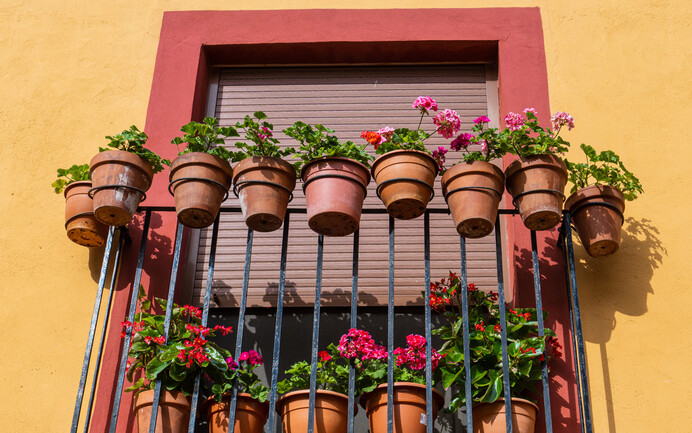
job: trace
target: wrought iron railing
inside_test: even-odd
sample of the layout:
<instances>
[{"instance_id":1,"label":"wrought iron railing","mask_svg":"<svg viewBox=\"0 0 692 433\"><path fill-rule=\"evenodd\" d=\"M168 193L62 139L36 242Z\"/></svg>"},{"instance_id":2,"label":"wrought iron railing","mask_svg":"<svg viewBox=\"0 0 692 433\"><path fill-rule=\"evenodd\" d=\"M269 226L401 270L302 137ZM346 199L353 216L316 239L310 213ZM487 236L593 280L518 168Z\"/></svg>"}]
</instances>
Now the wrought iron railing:
<instances>
[{"instance_id":1,"label":"wrought iron railing","mask_svg":"<svg viewBox=\"0 0 692 433\"><path fill-rule=\"evenodd\" d=\"M126 229L111 228L106 245L86 348L73 417L71 433L77 432L84 403L84 395L111 255L115 255L105 315L96 356L92 382L86 409L84 432L89 431L101 361L112 304ZM568 295L571 343L574 360L581 431L585 433L592 433L592 426L586 361L579 306L570 217L569 213L564 211L559 240L565 256L565 276ZM305 209L289 209L284 220L276 310L269 401L270 409L265 432L276 432L277 417L275 413L284 306L284 295L291 214L305 213ZM389 216L388 300L387 309L388 369L387 432L393 433L393 368L394 332L395 220ZM319 234L318 239L311 353L312 374L310 379L309 422L307 433L313 433L319 337L324 237ZM141 279L152 212L174 212L173 207L143 207L138 210L145 214L137 263L133 281L127 320L133 322L137 304L137 292ZM239 308L235 346L235 360L242 351L254 231L248 229L247 236L242 291ZM107 430L112 433L116 431L126 371L127 351L132 336L130 327L123 338L115 392ZM464 359L470 359L467 287L466 240L460 236L460 275L462 294ZM433 420L432 375L431 361L432 329L431 307L428 302L424 302L426 352L427 420ZM506 431L512 433L511 407L506 323L501 320L501 333ZM538 330L542 335L544 327L543 322L540 269L536 232L530 231ZM208 323L219 223L218 216L213 226L203 309L202 324ZM517 214L516 210L500 209L495 229L498 294L500 301L504 299L503 251L500 218ZM353 255L350 327L357 328L358 300L359 231L353 235ZM425 300L430 298L430 213L447 213L447 209L428 209L423 217L424 243L422 258L425 264ZM174 298L180 262L183 226L178 223L167 300ZM553 433L553 426L547 364L543 360L542 368L543 411L547 433ZM348 433L354 432L355 373L352 365L349 377L349 396ZM470 368L466 368L466 432L471 433L473 429ZM196 413L200 395L200 377L197 376L191 400L191 415L188 432L194 432L196 428ZM154 433L161 386L160 381L156 383L149 432ZM229 433L233 433L238 389L233 386L229 417ZM164 330L166 338L170 325L173 302L167 302ZM364 209L363 213L386 214L385 209ZM505 302L499 302L500 317L505 317ZM240 208L222 208L221 212L240 212ZM433 422L426 422L427 433L433 433ZM113 246L116 230L121 230L117 245Z\"/></svg>"}]
</instances>

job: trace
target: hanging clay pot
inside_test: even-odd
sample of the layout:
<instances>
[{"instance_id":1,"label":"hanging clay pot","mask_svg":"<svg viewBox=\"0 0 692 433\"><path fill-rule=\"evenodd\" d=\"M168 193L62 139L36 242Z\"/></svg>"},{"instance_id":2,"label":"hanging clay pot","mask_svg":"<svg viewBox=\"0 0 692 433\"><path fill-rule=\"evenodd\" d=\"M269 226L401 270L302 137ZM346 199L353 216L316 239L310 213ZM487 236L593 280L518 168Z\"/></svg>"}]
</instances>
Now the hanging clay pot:
<instances>
[{"instance_id":1,"label":"hanging clay pot","mask_svg":"<svg viewBox=\"0 0 692 433\"><path fill-rule=\"evenodd\" d=\"M474 161L472 162L461 162L453 166L444 173L441 179L442 191L451 213L458 233L465 238L480 238L489 234L493 231L497 217L498 208L504 189L504 175L501 169L493 164L483 161Z\"/></svg>"},{"instance_id":2,"label":"hanging clay pot","mask_svg":"<svg viewBox=\"0 0 692 433\"><path fill-rule=\"evenodd\" d=\"M625 199L623 193L616 188L606 185L593 185L580 190L570 196L565 204L566 209L570 212L571 220L576 229L580 239L588 254L593 257L601 257L613 254L619 249L621 238L621 228L624 222Z\"/></svg>"},{"instance_id":3,"label":"hanging clay pot","mask_svg":"<svg viewBox=\"0 0 692 433\"><path fill-rule=\"evenodd\" d=\"M336 392L324 390L316 390L314 413L314 433L346 433L348 417L348 396ZM284 433L304 433L308 430L309 408L309 390L300 390L287 393L278 400L276 406L276 411L280 414Z\"/></svg>"},{"instance_id":4,"label":"hanging clay pot","mask_svg":"<svg viewBox=\"0 0 692 433\"><path fill-rule=\"evenodd\" d=\"M252 156L242 160L235 166L233 179L234 193L239 199L242 212L247 226L252 229L259 232L271 232L281 227L288 204L293 197L292 193L296 182L296 172L292 165L280 158L263 156Z\"/></svg>"},{"instance_id":5,"label":"hanging clay pot","mask_svg":"<svg viewBox=\"0 0 692 433\"><path fill-rule=\"evenodd\" d=\"M437 390L433 389L433 420L427 420L426 412L426 385L406 382L394 382L394 396L393 433L426 433L426 422L434 422L438 412L444 406L444 398ZM360 400L362 405L365 409L369 420L370 433L386 433L388 417L387 412L387 384L382 384L369 393L363 395Z\"/></svg>"},{"instance_id":6,"label":"hanging clay pot","mask_svg":"<svg viewBox=\"0 0 692 433\"><path fill-rule=\"evenodd\" d=\"M555 226L560 222L562 215L562 204L564 200L564 190L567 180L567 170L563 160L553 155L541 154L519 159L510 164L505 171L507 191L512 195L514 205L518 208L525 226L531 230L547 230Z\"/></svg>"},{"instance_id":7,"label":"hanging clay pot","mask_svg":"<svg viewBox=\"0 0 692 433\"><path fill-rule=\"evenodd\" d=\"M93 186L90 194L93 198L94 212L96 219L107 225L116 226L123 226L128 224L140 203L145 197L145 193L150 187L153 177L152 167L147 161L132 153L118 150L110 150L98 153L90 162L90 176Z\"/></svg>"},{"instance_id":8,"label":"hanging clay pot","mask_svg":"<svg viewBox=\"0 0 692 433\"><path fill-rule=\"evenodd\" d=\"M228 195L233 172L228 161L204 152L193 152L178 156L170 167L169 190L175 198L176 213L179 221L186 226L194 228L202 228L210 226L215 220L221 205Z\"/></svg>"},{"instance_id":9,"label":"hanging clay pot","mask_svg":"<svg viewBox=\"0 0 692 433\"><path fill-rule=\"evenodd\" d=\"M262 433L264 425L268 416L269 406L269 402L260 402L246 393L238 393L237 398L236 411L234 427L234 433ZM211 397L203 403L202 410L206 409L209 433L227 433L229 430L229 418L231 393L223 394L222 402L218 402Z\"/></svg>"},{"instance_id":10,"label":"hanging clay pot","mask_svg":"<svg viewBox=\"0 0 692 433\"><path fill-rule=\"evenodd\" d=\"M472 409L473 413L473 429L474 433L504 433L507 431L506 426L506 415L504 399L491 403L485 403L475 404ZM513 431L521 433L534 433L536 416L538 408L535 404L527 400L518 398L511 398L511 404Z\"/></svg>"},{"instance_id":11,"label":"hanging clay pot","mask_svg":"<svg viewBox=\"0 0 692 433\"><path fill-rule=\"evenodd\" d=\"M186 433L188 429L191 406L189 400L179 391L172 391L162 390L160 396L156 424L155 433ZM134 409L137 419L137 424L139 433L145 433L149 432L154 394L154 390L147 390L135 395Z\"/></svg>"},{"instance_id":12,"label":"hanging clay pot","mask_svg":"<svg viewBox=\"0 0 692 433\"><path fill-rule=\"evenodd\" d=\"M92 187L91 181L79 181L71 183L65 187L64 193L66 201L65 204L65 226L68 238L79 245L90 247L99 247L104 244L108 233L108 228L95 218L93 208L93 199L87 194Z\"/></svg>"},{"instance_id":13,"label":"hanging clay pot","mask_svg":"<svg viewBox=\"0 0 692 433\"><path fill-rule=\"evenodd\" d=\"M405 220L416 218L424 213L428 203L434 197L434 180L438 173L438 167L434 159L425 152L414 150L395 150L378 157L373 164L371 170L373 177L377 184L377 194L383 202L389 214L395 218Z\"/></svg>"},{"instance_id":14,"label":"hanging clay pot","mask_svg":"<svg viewBox=\"0 0 692 433\"><path fill-rule=\"evenodd\" d=\"M311 229L319 234L330 236L345 236L354 232L359 226L363 202L366 195L366 188L370 180L370 174L366 166L354 160L337 157L333 158L324 158L311 161L304 166L301 172L306 200L308 223Z\"/></svg>"}]
</instances>

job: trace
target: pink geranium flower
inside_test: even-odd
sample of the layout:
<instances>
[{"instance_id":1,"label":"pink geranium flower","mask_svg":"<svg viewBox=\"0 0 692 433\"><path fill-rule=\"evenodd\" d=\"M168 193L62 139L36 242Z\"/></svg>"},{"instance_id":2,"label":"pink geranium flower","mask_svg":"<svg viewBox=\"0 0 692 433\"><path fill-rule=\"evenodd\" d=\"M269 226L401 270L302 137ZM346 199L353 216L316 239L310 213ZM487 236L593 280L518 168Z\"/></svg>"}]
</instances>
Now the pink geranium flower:
<instances>
[{"instance_id":1,"label":"pink geranium flower","mask_svg":"<svg viewBox=\"0 0 692 433\"><path fill-rule=\"evenodd\" d=\"M475 138L475 136L469 133L462 133L455 139L450 143L450 148L455 151L459 151L463 148L467 148L471 143L471 139Z\"/></svg>"},{"instance_id":2,"label":"pink geranium flower","mask_svg":"<svg viewBox=\"0 0 692 433\"><path fill-rule=\"evenodd\" d=\"M551 120L552 125L554 129L559 129L563 126L566 125L569 131L574 127L574 121L573 117L569 114L565 112L557 112L552 115Z\"/></svg>"},{"instance_id":3,"label":"pink geranium flower","mask_svg":"<svg viewBox=\"0 0 692 433\"><path fill-rule=\"evenodd\" d=\"M263 360L260 354L258 353L254 350L249 350L251 351L240 353L242 354L238 357L239 361L246 361L248 364L253 365L261 365L263 364Z\"/></svg>"},{"instance_id":4,"label":"pink geranium flower","mask_svg":"<svg viewBox=\"0 0 692 433\"><path fill-rule=\"evenodd\" d=\"M383 142L389 141L393 138L394 129L388 126L386 126L377 131L378 135L379 133L383 139Z\"/></svg>"},{"instance_id":5,"label":"pink geranium flower","mask_svg":"<svg viewBox=\"0 0 692 433\"><path fill-rule=\"evenodd\" d=\"M509 112L504 119L507 126L511 131L516 131L520 129L524 124L524 119L519 113Z\"/></svg>"},{"instance_id":6,"label":"pink geranium flower","mask_svg":"<svg viewBox=\"0 0 692 433\"><path fill-rule=\"evenodd\" d=\"M489 123L490 121L490 119L486 116L481 116L477 118L474 121L475 124L485 123Z\"/></svg>"},{"instance_id":7,"label":"pink geranium flower","mask_svg":"<svg viewBox=\"0 0 692 433\"><path fill-rule=\"evenodd\" d=\"M459 115L453 110L449 109L445 109L438 113L433 119L433 123L438 127L437 132L439 132L443 137L448 139L453 137L461 128L461 121Z\"/></svg>"},{"instance_id":8,"label":"pink geranium flower","mask_svg":"<svg viewBox=\"0 0 692 433\"><path fill-rule=\"evenodd\" d=\"M428 96L420 96L413 102L412 107L420 109L422 113L426 113L429 111L437 111L438 107L435 100Z\"/></svg>"}]
</instances>

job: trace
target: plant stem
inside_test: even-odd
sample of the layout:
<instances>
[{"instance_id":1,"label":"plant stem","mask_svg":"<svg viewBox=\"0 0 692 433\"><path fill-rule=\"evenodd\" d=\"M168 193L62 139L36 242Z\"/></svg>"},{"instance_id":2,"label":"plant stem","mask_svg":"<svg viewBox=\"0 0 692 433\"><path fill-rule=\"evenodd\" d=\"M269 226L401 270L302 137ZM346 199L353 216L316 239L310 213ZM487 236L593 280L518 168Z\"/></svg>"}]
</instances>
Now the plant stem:
<instances>
[{"instance_id":1,"label":"plant stem","mask_svg":"<svg viewBox=\"0 0 692 433\"><path fill-rule=\"evenodd\" d=\"M423 118L425 114L425 112L421 112L421 115L418 126L416 129L420 129L420 127L422 123Z\"/></svg>"}]
</instances>

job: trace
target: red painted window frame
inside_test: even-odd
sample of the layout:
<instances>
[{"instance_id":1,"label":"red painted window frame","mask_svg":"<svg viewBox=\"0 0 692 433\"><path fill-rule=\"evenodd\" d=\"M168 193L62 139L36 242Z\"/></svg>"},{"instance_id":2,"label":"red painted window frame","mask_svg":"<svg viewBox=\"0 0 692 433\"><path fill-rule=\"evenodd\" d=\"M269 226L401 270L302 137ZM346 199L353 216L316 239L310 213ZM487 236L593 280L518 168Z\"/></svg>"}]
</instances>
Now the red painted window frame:
<instances>
[{"instance_id":1,"label":"red painted window frame","mask_svg":"<svg viewBox=\"0 0 692 433\"><path fill-rule=\"evenodd\" d=\"M518 111L526 107L535 107L543 123L549 118L549 94L541 17L539 8L483 8L475 9L314 10L232 11L188 11L164 13L146 121L146 129L153 151L173 160L176 151L169 141L178 134L180 125L204 117L210 67L218 65L325 64L443 62L496 62L498 69L499 112ZM557 231L539 233L539 245L546 245L546 260L541 263L544 307L551 315L549 323L564 344L566 361L552 366L552 400L554 425L561 431L580 432L574 368L571 357L568 304L561 255L551 247L556 243ZM130 225L132 242L125 250L118 295L115 300L91 429L95 431L106 431L115 387L120 340L120 322L126 314L141 232L141 222ZM172 212L153 215L142 284L162 296L168 287L172 253L170 241L175 238L176 220ZM533 282L531 274L515 253L510 259L510 280L516 303L533 303ZM507 243L509 251L531 251L529 234L517 216L508 223ZM167 175L158 175L155 179L145 204L149 206L173 206L173 200L167 190ZM117 431L132 431L134 427L130 398L123 398Z\"/></svg>"}]
</instances>

